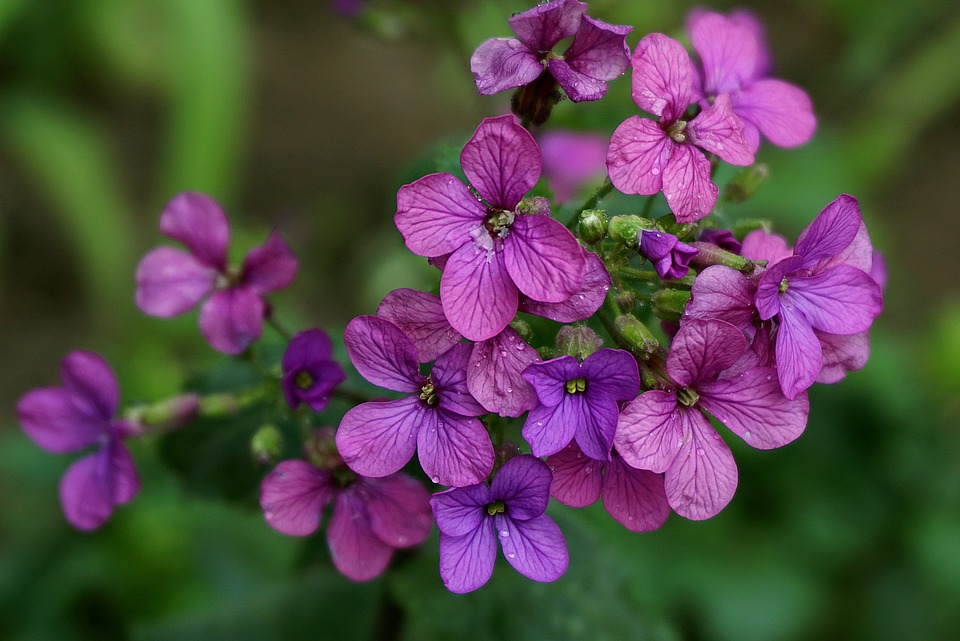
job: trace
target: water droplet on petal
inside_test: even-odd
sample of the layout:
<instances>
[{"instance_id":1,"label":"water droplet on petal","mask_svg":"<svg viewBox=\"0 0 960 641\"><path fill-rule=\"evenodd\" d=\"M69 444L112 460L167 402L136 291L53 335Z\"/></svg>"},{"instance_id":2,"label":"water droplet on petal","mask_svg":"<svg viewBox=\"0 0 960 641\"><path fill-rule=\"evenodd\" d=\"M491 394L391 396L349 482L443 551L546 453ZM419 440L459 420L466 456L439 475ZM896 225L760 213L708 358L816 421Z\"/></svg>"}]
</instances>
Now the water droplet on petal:
<instances>
[{"instance_id":1,"label":"water droplet on petal","mask_svg":"<svg viewBox=\"0 0 960 641\"><path fill-rule=\"evenodd\" d=\"M538 427L543 425L543 422L541 421L537 421L536 424Z\"/></svg>"},{"instance_id":2,"label":"water droplet on petal","mask_svg":"<svg viewBox=\"0 0 960 641\"><path fill-rule=\"evenodd\" d=\"M700 456L702 456L705 454L705 450L702 448L698 448L697 450L697 454Z\"/></svg>"},{"instance_id":3,"label":"water droplet on petal","mask_svg":"<svg viewBox=\"0 0 960 641\"><path fill-rule=\"evenodd\" d=\"M509 531L505 530L503 530L499 532L501 538L508 538L509 536Z\"/></svg>"},{"instance_id":4,"label":"water droplet on petal","mask_svg":"<svg viewBox=\"0 0 960 641\"><path fill-rule=\"evenodd\" d=\"M508 558L512 559L516 558L516 554L511 552L511 553L508 554Z\"/></svg>"},{"instance_id":5,"label":"water droplet on petal","mask_svg":"<svg viewBox=\"0 0 960 641\"><path fill-rule=\"evenodd\" d=\"M431 476L431 481L436 484L439 484L440 481L439 476L433 476L432 478Z\"/></svg>"}]
</instances>

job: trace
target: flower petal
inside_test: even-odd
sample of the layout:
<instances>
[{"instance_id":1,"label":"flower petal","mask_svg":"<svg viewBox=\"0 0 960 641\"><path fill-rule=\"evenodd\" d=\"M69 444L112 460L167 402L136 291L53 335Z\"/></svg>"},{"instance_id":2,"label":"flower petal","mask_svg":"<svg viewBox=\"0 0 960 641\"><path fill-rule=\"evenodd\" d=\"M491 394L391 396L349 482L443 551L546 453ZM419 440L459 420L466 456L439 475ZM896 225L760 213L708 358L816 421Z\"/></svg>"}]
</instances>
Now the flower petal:
<instances>
[{"instance_id":1,"label":"flower petal","mask_svg":"<svg viewBox=\"0 0 960 641\"><path fill-rule=\"evenodd\" d=\"M676 383L683 387L699 386L703 382L714 380L721 372L734 364L747 348L747 344L742 332L732 325L723 321L712 319L707 320L691 319L683 324L674 339L667 358L667 372Z\"/></svg>"},{"instance_id":2,"label":"flower petal","mask_svg":"<svg viewBox=\"0 0 960 641\"><path fill-rule=\"evenodd\" d=\"M483 586L492 575L496 559L497 542L492 519L483 519L479 527L461 536L452 536L440 532L439 549L440 557L439 572L445 586L449 591L460 594L470 592Z\"/></svg>"},{"instance_id":3,"label":"flower petal","mask_svg":"<svg viewBox=\"0 0 960 641\"><path fill-rule=\"evenodd\" d=\"M469 182L483 199L496 208L512 211L524 196L538 181L541 173L542 159L539 148L530 133L520 126L512 114L498 117L484 119L464 148L460 157L461 166Z\"/></svg>"},{"instance_id":4,"label":"flower petal","mask_svg":"<svg viewBox=\"0 0 960 641\"><path fill-rule=\"evenodd\" d=\"M163 318L167 318L181 314L192 308L213 290L217 275L216 270L202 263L189 254L169 247L159 247L149 252L138 264L135 277L137 285L135 297L137 306L146 314Z\"/></svg>"},{"instance_id":5,"label":"flower petal","mask_svg":"<svg viewBox=\"0 0 960 641\"><path fill-rule=\"evenodd\" d=\"M550 488L551 496L567 506L578 508L593 504L600 496L604 463L584 455L575 441L571 441L565 448L547 458L546 462L550 466L553 476Z\"/></svg>"},{"instance_id":6,"label":"flower petal","mask_svg":"<svg viewBox=\"0 0 960 641\"><path fill-rule=\"evenodd\" d=\"M795 254L804 258L804 267L809 267L819 260L833 257L848 247L857 235L862 221L859 205L856 199L846 194L841 194L823 209L813 221L799 234L795 249Z\"/></svg>"},{"instance_id":7,"label":"flower petal","mask_svg":"<svg viewBox=\"0 0 960 641\"><path fill-rule=\"evenodd\" d=\"M679 42L660 33L653 33L642 38L634 50L631 63L633 67L632 84L632 96L635 103L643 110L659 116L663 122L671 123L679 119L693 101L693 89L696 72L685 49Z\"/></svg>"},{"instance_id":8,"label":"flower petal","mask_svg":"<svg viewBox=\"0 0 960 641\"><path fill-rule=\"evenodd\" d=\"M262 481L260 491L260 504L266 520L271 527L282 533L293 536L306 536L313 533L319 527L323 509L335 495L331 472L325 470L321 470L303 460L286 460L279 463Z\"/></svg>"},{"instance_id":9,"label":"flower petal","mask_svg":"<svg viewBox=\"0 0 960 641\"><path fill-rule=\"evenodd\" d=\"M513 458L505 463L491 483L491 496L495 499L503 501L506 505L506 513L511 520L525 521L542 515L545 511L549 501L552 473L546 463L532 455L521 455Z\"/></svg>"},{"instance_id":10,"label":"flower petal","mask_svg":"<svg viewBox=\"0 0 960 641\"><path fill-rule=\"evenodd\" d=\"M433 521L429 502L430 496L426 489L421 483L406 475L398 473L381 479L365 479L357 483L357 492L365 497L371 528L380 540L394 548L404 548L418 545L425 540L432 526Z\"/></svg>"},{"instance_id":11,"label":"flower petal","mask_svg":"<svg viewBox=\"0 0 960 641\"><path fill-rule=\"evenodd\" d=\"M602 491L603 504L609 514L622 525L631 531L640 532L655 530L663 524L669 515L670 507L665 494L663 475L644 470L637 470L627 465L616 453L604 468Z\"/></svg>"},{"instance_id":12,"label":"flower petal","mask_svg":"<svg viewBox=\"0 0 960 641\"><path fill-rule=\"evenodd\" d=\"M471 233L482 228L486 208L463 183L447 172L426 176L410 184L402 186L397 192L397 210L394 221L408 248L417 255L429 257L438 257L452 252L471 240Z\"/></svg>"},{"instance_id":13,"label":"flower petal","mask_svg":"<svg viewBox=\"0 0 960 641\"><path fill-rule=\"evenodd\" d=\"M789 290L782 297L781 306L791 304L801 312L814 329L833 334L852 334L867 330L882 310L882 298L879 286L867 273L847 265L838 265L821 273L808 277L802 276L789 278Z\"/></svg>"},{"instance_id":14,"label":"flower petal","mask_svg":"<svg viewBox=\"0 0 960 641\"><path fill-rule=\"evenodd\" d=\"M159 226L161 233L186 245L195 258L205 265L224 272L226 268L226 253L229 237L229 229L226 216L221 206L215 200L204 194L195 192L183 192L174 197L165 207L160 217Z\"/></svg>"},{"instance_id":15,"label":"flower petal","mask_svg":"<svg viewBox=\"0 0 960 641\"><path fill-rule=\"evenodd\" d=\"M140 489L140 481L128 450L119 440L114 440L96 452L78 460L70 466L61 480L59 488L62 506L67 520L75 527L82 530L92 530L98 528L111 516L114 506L129 502Z\"/></svg>"},{"instance_id":16,"label":"flower petal","mask_svg":"<svg viewBox=\"0 0 960 641\"><path fill-rule=\"evenodd\" d=\"M868 331L849 335L841 335L822 333L815 330L815 334L820 341L823 353L823 365L816 382L826 384L831 384L843 379L847 371L854 371L862 369L868 360L870 349Z\"/></svg>"},{"instance_id":17,"label":"flower petal","mask_svg":"<svg viewBox=\"0 0 960 641\"><path fill-rule=\"evenodd\" d=\"M435 295L410 289L396 289L387 294L378 307L377 316L391 322L403 331L416 345L418 362L429 363L461 341L462 337L452 328L444 315L440 298Z\"/></svg>"},{"instance_id":18,"label":"flower petal","mask_svg":"<svg viewBox=\"0 0 960 641\"><path fill-rule=\"evenodd\" d=\"M522 521L498 515L494 517L495 525L499 532L499 538L505 558L519 573L530 579L541 582L551 582L563 575L569 563L568 551L561 530L550 517L545 514L529 520Z\"/></svg>"},{"instance_id":19,"label":"flower petal","mask_svg":"<svg viewBox=\"0 0 960 641\"><path fill-rule=\"evenodd\" d=\"M20 398L17 404L17 415L24 432L42 449L55 453L64 453L78 450L97 442L110 431L109 421L103 419L86 400L80 397L74 392L61 388L41 388L29 391Z\"/></svg>"},{"instance_id":20,"label":"flower petal","mask_svg":"<svg viewBox=\"0 0 960 641\"><path fill-rule=\"evenodd\" d=\"M706 319L713 318L727 322L744 331L751 327L757 314L754 302L756 291L756 284L738 271L722 265L714 265L707 268L697 275L691 289L691 299L685 307L683 318L685 323L688 319Z\"/></svg>"},{"instance_id":21,"label":"flower petal","mask_svg":"<svg viewBox=\"0 0 960 641\"><path fill-rule=\"evenodd\" d=\"M518 39L493 38L481 44L471 56L470 65L480 95L490 95L512 88L522 86L534 81L543 72L543 66L527 45Z\"/></svg>"},{"instance_id":22,"label":"flower petal","mask_svg":"<svg viewBox=\"0 0 960 641\"><path fill-rule=\"evenodd\" d=\"M792 256L773 264L763 271L757 286L755 304L761 320L768 320L780 313L784 298L780 291L784 280L788 275L801 269L803 262L803 258L799 256Z\"/></svg>"},{"instance_id":23,"label":"flower petal","mask_svg":"<svg viewBox=\"0 0 960 641\"><path fill-rule=\"evenodd\" d=\"M574 295L582 285L586 265L583 251L573 234L557 221L543 215L525 215L517 218L511 228L509 236L504 241L504 255L507 272L520 291L534 300L551 303L559 303Z\"/></svg>"},{"instance_id":24,"label":"flower petal","mask_svg":"<svg viewBox=\"0 0 960 641\"><path fill-rule=\"evenodd\" d=\"M416 435L434 411L426 408L417 396L412 396L400 400L381 402L368 402L355 406L344 415L336 435L337 448L345 463L354 471L364 476L377 477L387 476L400 470L412 457L417 445Z\"/></svg>"},{"instance_id":25,"label":"flower petal","mask_svg":"<svg viewBox=\"0 0 960 641\"><path fill-rule=\"evenodd\" d=\"M677 145L660 128L655 121L638 116L632 116L619 125L612 135L606 159L606 163L611 182L621 192L628 194L653 195L663 190L663 173Z\"/></svg>"},{"instance_id":26,"label":"flower petal","mask_svg":"<svg viewBox=\"0 0 960 641\"><path fill-rule=\"evenodd\" d=\"M747 234L743 242L741 256L753 260L767 260L769 266L793 255L793 251L783 237L766 231L762 229L758 229Z\"/></svg>"},{"instance_id":27,"label":"flower petal","mask_svg":"<svg viewBox=\"0 0 960 641\"><path fill-rule=\"evenodd\" d=\"M486 508L493 500L489 487L483 483L458 488L454 488L433 494L430 499L430 503L438 528L442 534L453 536L460 536L474 531L481 527L487 517Z\"/></svg>"},{"instance_id":28,"label":"flower petal","mask_svg":"<svg viewBox=\"0 0 960 641\"><path fill-rule=\"evenodd\" d=\"M473 349L473 346L467 343L459 343L439 357L431 372L431 376L438 390L439 406L448 411L465 416L480 416L488 412L471 394L467 384L467 371Z\"/></svg>"},{"instance_id":29,"label":"flower petal","mask_svg":"<svg viewBox=\"0 0 960 641\"><path fill-rule=\"evenodd\" d=\"M587 4L576 0L560 0L539 5L510 17L509 22L514 31L531 51L548 51L562 39L574 35L587 9Z\"/></svg>"},{"instance_id":30,"label":"flower petal","mask_svg":"<svg viewBox=\"0 0 960 641\"><path fill-rule=\"evenodd\" d=\"M566 60L556 59L550 59L547 63L547 68L569 99L573 102L581 102L598 100L604 96L608 88L607 82L592 77L573 68Z\"/></svg>"},{"instance_id":31,"label":"flower petal","mask_svg":"<svg viewBox=\"0 0 960 641\"><path fill-rule=\"evenodd\" d=\"M431 412L429 419L423 422L417 438L419 460L424 471L434 483L448 486L461 487L481 482L488 476L493 467L494 453L490 438L482 423L474 417L464 417L441 408Z\"/></svg>"},{"instance_id":32,"label":"flower petal","mask_svg":"<svg viewBox=\"0 0 960 641\"><path fill-rule=\"evenodd\" d=\"M517 417L537 404L537 395L533 387L522 377L522 373L529 365L540 362L540 358L536 350L528 345L510 326L492 338L475 343L467 370L467 383L470 393L486 410L505 417Z\"/></svg>"},{"instance_id":33,"label":"flower petal","mask_svg":"<svg viewBox=\"0 0 960 641\"><path fill-rule=\"evenodd\" d=\"M782 147L793 147L807 143L812 137L816 127L816 119L809 96L801 88L781 80L769 78L753 82L732 96L734 111L739 117L755 126L773 144Z\"/></svg>"},{"instance_id":34,"label":"flower petal","mask_svg":"<svg viewBox=\"0 0 960 641\"><path fill-rule=\"evenodd\" d=\"M200 314L199 323L202 334L213 348L223 353L234 355L242 352L261 336L265 306L263 300L255 292L243 287L239 287L217 292L203 304Z\"/></svg>"},{"instance_id":35,"label":"flower petal","mask_svg":"<svg viewBox=\"0 0 960 641\"><path fill-rule=\"evenodd\" d=\"M737 467L730 450L698 409L681 409L684 421L685 444L670 467L665 473L664 486L668 501L675 512L691 520L702 520L714 516L728 504L736 490L738 479Z\"/></svg>"},{"instance_id":36,"label":"flower petal","mask_svg":"<svg viewBox=\"0 0 960 641\"><path fill-rule=\"evenodd\" d=\"M694 144L718 156L727 163L738 166L746 166L754 163L754 148L743 137L743 122L734 114L729 95L723 94L715 99L714 103L695 117L689 124L687 131L690 141Z\"/></svg>"},{"instance_id":37,"label":"flower petal","mask_svg":"<svg viewBox=\"0 0 960 641\"><path fill-rule=\"evenodd\" d=\"M787 399L792 399L812 385L822 369L822 350L820 343L806 319L791 307L783 306L779 315L779 324L776 336L776 365L781 388Z\"/></svg>"},{"instance_id":38,"label":"flower petal","mask_svg":"<svg viewBox=\"0 0 960 641\"><path fill-rule=\"evenodd\" d=\"M387 389L400 392L419 392L422 383L416 349L413 343L401 329L384 319L373 316L357 316L347 326L344 333L344 342L349 356L355 368L365 379L374 384Z\"/></svg>"},{"instance_id":39,"label":"flower petal","mask_svg":"<svg viewBox=\"0 0 960 641\"><path fill-rule=\"evenodd\" d=\"M584 250L585 267L583 281L578 291L560 303L544 303L525 297L520 298L519 307L520 311L544 317L562 323L568 323L577 322L589 318L602 306L611 284L611 279L601 259L595 254Z\"/></svg>"},{"instance_id":40,"label":"flower petal","mask_svg":"<svg viewBox=\"0 0 960 641\"><path fill-rule=\"evenodd\" d=\"M699 149L688 143L674 146L674 152L667 163L663 173L663 189L666 199L678 222L687 223L696 221L708 215L712 210L718 196L718 188L710 179L711 174L710 163Z\"/></svg>"},{"instance_id":41,"label":"flower petal","mask_svg":"<svg viewBox=\"0 0 960 641\"><path fill-rule=\"evenodd\" d=\"M246 256L242 265L241 278L242 283L256 293L262 295L267 293L284 289L290 285L296 276L298 266L298 262L292 251L280 236L279 232L274 230L264 245L252 249Z\"/></svg>"},{"instance_id":42,"label":"flower petal","mask_svg":"<svg viewBox=\"0 0 960 641\"><path fill-rule=\"evenodd\" d=\"M488 339L499 333L513 320L518 308L518 289L507 272L502 252L482 249L469 242L452 254L448 260L441 278L440 293L445 315L452 326L469 340L480 341Z\"/></svg>"},{"instance_id":43,"label":"flower petal","mask_svg":"<svg viewBox=\"0 0 960 641\"><path fill-rule=\"evenodd\" d=\"M569 67L577 73L587 77L603 81L610 81L622 75L630 64L630 50L625 37L633 30L633 26L612 25L585 15L578 28L573 41L569 48L564 52L563 57ZM571 96L572 100L577 101Z\"/></svg>"},{"instance_id":44,"label":"flower petal","mask_svg":"<svg viewBox=\"0 0 960 641\"><path fill-rule=\"evenodd\" d=\"M80 350L69 353L62 361L60 368L61 379L66 389L73 392L90 406L89 414L98 415L105 421L109 421L117 411L119 404L119 389L115 375L105 360L99 355L91 351Z\"/></svg>"},{"instance_id":45,"label":"flower petal","mask_svg":"<svg viewBox=\"0 0 960 641\"><path fill-rule=\"evenodd\" d=\"M692 16L687 25L693 47L699 56L703 67L703 92L709 96L732 92L742 87L747 81L751 80L756 66L758 42L746 24L715 12L703 10Z\"/></svg>"},{"instance_id":46,"label":"flower petal","mask_svg":"<svg viewBox=\"0 0 960 641\"><path fill-rule=\"evenodd\" d=\"M522 378L532 385L541 404L551 407L556 406L562 402L565 396L565 382L582 377L581 366L574 356L564 355L545 361L529 365L522 373Z\"/></svg>"},{"instance_id":47,"label":"flower petal","mask_svg":"<svg viewBox=\"0 0 960 641\"><path fill-rule=\"evenodd\" d=\"M565 394L558 404L553 406L539 405L530 410L522 429L522 437L531 445L531 452L536 456L547 456L558 452L572 440L577 432L577 426L582 418L582 403L572 395ZM603 456L593 458L605 460Z\"/></svg>"},{"instance_id":48,"label":"flower petal","mask_svg":"<svg viewBox=\"0 0 960 641\"><path fill-rule=\"evenodd\" d=\"M386 568L392 557L394 548L384 542L374 533L363 497L357 491L357 484L341 491L336 499L327 533L327 538L332 560L335 566L342 574L355 581L368 581L380 575Z\"/></svg>"},{"instance_id":49,"label":"flower petal","mask_svg":"<svg viewBox=\"0 0 960 641\"><path fill-rule=\"evenodd\" d=\"M668 469L685 443L685 438L682 417L678 408L678 402L675 394L657 390L651 390L644 393L626 406L620 414L614 442L617 452L631 467L661 473Z\"/></svg>"},{"instance_id":50,"label":"flower petal","mask_svg":"<svg viewBox=\"0 0 960 641\"><path fill-rule=\"evenodd\" d=\"M589 386L601 389L607 394L619 401L626 401L631 400L639 394L639 374L636 359L629 353L623 350L604 348L587 357L582 365L582 374L590 381Z\"/></svg>"}]
</instances>

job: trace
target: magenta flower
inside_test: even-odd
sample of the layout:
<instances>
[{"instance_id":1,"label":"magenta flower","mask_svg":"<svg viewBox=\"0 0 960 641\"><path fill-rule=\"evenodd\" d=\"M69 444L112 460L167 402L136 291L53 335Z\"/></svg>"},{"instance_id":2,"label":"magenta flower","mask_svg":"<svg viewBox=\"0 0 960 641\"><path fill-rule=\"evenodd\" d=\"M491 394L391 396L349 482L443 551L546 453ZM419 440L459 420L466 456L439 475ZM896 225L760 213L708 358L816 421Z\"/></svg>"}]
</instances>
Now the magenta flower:
<instances>
[{"instance_id":1,"label":"magenta flower","mask_svg":"<svg viewBox=\"0 0 960 641\"><path fill-rule=\"evenodd\" d=\"M704 412L709 413L752 447L765 450L780 447L798 438L805 427L809 409L806 392L791 400L783 396L777 381L775 369L758 367L726 378L723 373L736 363L748 346L740 330L724 321L695 319L684 322L673 341L666 361L666 372L676 384L676 389L647 391L626 406L621 414L614 443L626 463L635 468L664 474L664 486L669 505L680 515L693 520L701 520L714 516L730 501L736 488L738 472L730 450L710 424Z\"/></svg>"},{"instance_id":2,"label":"magenta flower","mask_svg":"<svg viewBox=\"0 0 960 641\"><path fill-rule=\"evenodd\" d=\"M568 554L563 536L558 526L545 512L549 499L551 472L544 462L528 454L509 459L499 471L489 487L483 483L447 490L433 495L430 502L440 534L440 575L450 592L465 593L481 588L491 577L494 568L498 541L508 562L521 574L535 581L550 582L562 576L568 566Z\"/></svg>"},{"instance_id":3,"label":"magenta flower","mask_svg":"<svg viewBox=\"0 0 960 641\"><path fill-rule=\"evenodd\" d=\"M340 463L329 469L319 468L304 460L284 460L262 480L260 496L260 504L267 522L277 531L294 536L309 536L319 527L325 506L333 502L332 516L327 532L327 539L333 563L340 572L354 581L367 581L380 575L388 565L395 550L419 545L427 536L432 525L429 504L429 494L422 485L406 475L398 473L381 478L369 478L353 474Z\"/></svg>"},{"instance_id":4,"label":"magenta flower","mask_svg":"<svg viewBox=\"0 0 960 641\"><path fill-rule=\"evenodd\" d=\"M742 243L738 241L731 231L726 229L716 229L704 228L701 232L698 238L698 242L710 243L720 248L735 254L741 254L742 248Z\"/></svg>"},{"instance_id":5,"label":"magenta flower","mask_svg":"<svg viewBox=\"0 0 960 641\"><path fill-rule=\"evenodd\" d=\"M553 473L551 496L567 506L579 508L593 504L600 496L607 512L622 525L631 531L640 532L655 530L663 524L669 515L670 507L665 494L663 476L646 470L639 470L627 465L615 450L608 461L600 461L585 455L577 445L576 441L571 441L568 446L546 459Z\"/></svg>"},{"instance_id":6,"label":"magenta flower","mask_svg":"<svg viewBox=\"0 0 960 641\"><path fill-rule=\"evenodd\" d=\"M296 334L286 348L281 364L282 374L281 383L286 401L292 410L296 410L301 402L318 412L323 410L329 402L331 393L346 377L341 365L332 359L332 346L329 336L321 329L310 329Z\"/></svg>"},{"instance_id":7,"label":"magenta flower","mask_svg":"<svg viewBox=\"0 0 960 641\"><path fill-rule=\"evenodd\" d=\"M681 278L687 273L690 262L699 252L696 248L682 242L674 235L661 231L644 229L640 231L639 250L641 255L650 260L661 279L676 279Z\"/></svg>"},{"instance_id":8,"label":"magenta flower","mask_svg":"<svg viewBox=\"0 0 960 641\"><path fill-rule=\"evenodd\" d=\"M416 346L404 332L388 321L374 316L360 316L348 323L344 337L347 351L357 371L371 383L387 389L411 394L399 400L363 403L351 409L343 418L336 436L337 447L347 465L355 472L364 476L383 477L400 470L418 450L421 467L434 483L458 487L472 484L486 478L493 466L493 447L484 426L476 417L487 413L467 390L466 373L471 345L458 344L437 358L431 374L426 377L420 374Z\"/></svg>"},{"instance_id":9,"label":"magenta flower","mask_svg":"<svg viewBox=\"0 0 960 641\"><path fill-rule=\"evenodd\" d=\"M202 333L213 348L226 354L239 354L251 343L260 337L267 307L263 298L265 294L286 288L296 275L297 260L275 230L265 245L249 251L239 272L227 267L227 249L229 230L226 216L217 202L203 194L186 192L178 195L164 208L160 220L160 229L163 234L186 245L189 253L163 246L152 250L141 261L136 270L136 301L141 310L150 315L166 318L184 313L209 296L201 308L199 322Z\"/></svg>"},{"instance_id":10,"label":"magenta flower","mask_svg":"<svg viewBox=\"0 0 960 641\"><path fill-rule=\"evenodd\" d=\"M742 122L733 114L729 95L723 94L692 118L685 113L695 99L696 71L681 44L662 34L649 34L642 39L633 53L632 98L640 108L657 116L659 122L633 115L616 129L611 139L606 161L611 181L623 193L651 195L662 191L678 222L693 222L708 215L716 202L718 187L711 182L711 166L703 151L715 154L732 165L746 166L753 163L755 155L744 140Z\"/></svg>"},{"instance_id":11,"label":"magenta flower","mask_svg":"<svg viewBox=\"0 0 960 641\"><path fill-rule=\"evenodd\" d=\"M564 202L570 200L589 180L604 177L606 152L608 141L606 137L598 134L559 130L550 130L537 137L543 158L543 174L555 195L557 201Z\"/></svg>"},{"instance_id":12,"label":"magenta flower","mask_svg":"<svg viewBox=\"0 0 960 641\"><path fill-rule=\"evenodd\" d=\"M560 223L546 215L516 212L522 198L538 181L542 164L540 152L533 138L508 115L484 120L461 153L461 166L479 198L468 187L450 174L431 174L399 189L395 222L410 251L433 259L450 254L444 265L440 291L444 312L451 325L469 340L485 340L501 332L517 314L519 292L541 302L561 302L577 292L584 278L585 258L574 236Z\"/></svg>"},{"instance_id":13,"label":"magenta flower","mask_svg":"<svg viewBox=\"0 0 960 641\"><path fill-rule=\"evenodd\" d=\"M31 390L21 397L17 405L18 418L26 434L42 449L55 453L68 453L95 446L96 451L78 460L69 467L60 482L60 496L66 519L75 527L84 531L99 528L112 514L114 507L131 501L140 489L140 482L131 455L122 441L136 430L130 423L114 418L119 405L119 392L115 376L103 358L90 351L73 351L61 361L61 379L64 386Z\"/></svg>"},{"instance_id":14,"label":"magenta flower","mask_svg":"<svg viewBox=\"0 0 960 641\"><path fill-rule=\"evenodd\" d=\"M759 147L761 133L774 144L783 147L792 147L807 143L814 133L816 121L808 95L800 88L781 80L769 77L769 57L762 27L754 15L744 11L733 12L729 17L699 8L688 16L687 26L693 46L699 56L702 66L702 85L700 90L705 103L725 94L730 95L732 111L744 124L743 136L754 153Z\"/></svg>"},{"instance_id":15,"label":"magenta flower","mask_svg":"<svg viewBox=\"0 0 960 641\"><path fill-rule=\"evenodd\" d=\"M540 403L530 411L521 432L535 456L544 456L556 453L574 439L583 452L593 459L609 461L619 413L619 402L634 399L639 391L639 375L636 361L628 352L612 349L599 349L580 363L572 356L563 356L541 363L531 364L522 375L535 389Z\"/></svg>"},{"instance_id":16,"label":"magenta flower","mask_svg":"<svg viewBox=\"0 0 960 641\"><path fill-rule=\"evenodd\" d=\"M513 16L509 21L518 39L494 38L482 43L471 57L471 67L480 95L488 95L534 82L546 69L573 102L598 100L607 92L607 83L623 74L629 63L630 52L625 40L633 27L612 25L586 16L587 4L575 0L554 0ZM574 41L562 55L551 52L552 48L560 41L571 36Z\"/></svg>"}]
</instances>

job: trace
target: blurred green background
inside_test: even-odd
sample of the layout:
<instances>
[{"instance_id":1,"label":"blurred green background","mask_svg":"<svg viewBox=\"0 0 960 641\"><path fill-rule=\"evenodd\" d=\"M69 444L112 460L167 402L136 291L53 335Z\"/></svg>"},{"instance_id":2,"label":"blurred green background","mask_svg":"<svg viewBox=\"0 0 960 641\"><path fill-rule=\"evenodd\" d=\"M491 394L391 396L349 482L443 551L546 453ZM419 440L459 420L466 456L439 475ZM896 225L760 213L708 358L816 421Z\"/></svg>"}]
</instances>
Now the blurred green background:
<instances>
[{"instance_id":1,"label":"blurred green background","mask_svg":"<svg viewBox=\"0 0 960 641\"><path fill-rule=\"evenodd\" d=\"M629 534L598 510L553 510L571 544L568 576L549 586L527 582L503 564L485 589L462 598L445 592L438 577L435 533L420 553L401 555L388 575L369 584L355 585L332 572L321 536L298 541L270 531L250 500L228 504L194 493L162 466L156 440L134 444L144 490L97 534L82 534L65 525L57 498L57 481L70 460L41 452L18 430L12 408L29 388L56 384L59 358L74 348L99 350L118 371L124 400L159 399L219 359L197 334L195 313L168 322L142 316L133 305L133 270L141 255L162 241L155 227L162 205L180 189L204 190L223 202L233 222L231 247L238 257L278 226L302 261L298 281L273 301L287 325L341 327L395 286L428 286L432 273L406 251L392 224L396 187L422 175L428 148L444 138L458 150L482 117L503 112L508 96L477 97L467 63L474 48L488 37L511 35L505 18L531 4L511 0L370 2L354 17L316 0L0 0L0 350L6 365L0 372L0 639L717 639L955 639L960 632L960 172L960 9L955 1L821 0L746 3L766 24L778 75L809 90L820 122L814 142L795 151L764 147L758 158L770 164L772 177L755 198L729 213L770 218L791 237L841 191L858 196L875 244L886 256L890 275L884 313L874 326L871 363L838 386L813 388L808 433L782 451L758 452L733 444L742 476L737 496L717 518L698 524L673 516L658 533ZM609 22L636 25L629 44L652 30L677 35L691 3L593 0L589 14ZM635 110L626 76L598 104L560 104L550 124L608 133Z\"/></svg>"}]
</instances>

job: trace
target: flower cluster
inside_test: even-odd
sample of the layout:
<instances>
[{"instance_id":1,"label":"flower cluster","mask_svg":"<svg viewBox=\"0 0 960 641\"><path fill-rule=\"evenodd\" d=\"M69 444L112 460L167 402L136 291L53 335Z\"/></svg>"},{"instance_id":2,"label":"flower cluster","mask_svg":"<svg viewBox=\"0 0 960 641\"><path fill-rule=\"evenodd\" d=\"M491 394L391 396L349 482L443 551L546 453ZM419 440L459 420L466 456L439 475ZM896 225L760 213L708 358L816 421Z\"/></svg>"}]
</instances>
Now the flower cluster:
<instances>
[{"instance_id":1,"label":"flower cluster","mask_svg":"<svg viewBox=\"0 0 960 641\"><path fill-rule=\"evenodd\" d=\"M587 17L585 2L552 0L509 19L517 38L487 40L470 61L481 95L516 87L512 114L484 119L464 145L459 159L465 182L451 173L432 173L399 188L394 222L407 249L439 269L439 294L403 288L388 292L374 314L354 317L343 333L343 345L355 372L382 393L340 388L348 378L328 333L311 328L288 337L263 297L292 283L298 262L276 232L235 270L226 263L228 224L220 205L204 194L182 193L169 203L160 217L161 233L187 246L188 252L162 247L149 252L137 268L137 304L148 314L169 318L201 303L200 328L213 349L253 361L265 382L252 390L183 402L152 423L145 410L118 421L117 383L102 358L85 351L69 355L62 366L63 387L29 391L17 406L23 428L42 448L62 453L96 445L97 451L68 469L60 488L68 521L83 529L99 527L140 486L123 439L149 433L151 425L182 425L192 414L225 415L246 403L262 402L268 417L301 427L302 458L282 458L281 434L271 422L254 437L258 462L277 464L260 482L260 504L267 523L281 533L303 537L316 531L331 504L326 535L333 563L346 577L363 582L384 572L395 550L421 545L435 522L439 532L440 578L453 593L477 590L492 577L499 546L508 564L530 580L553 581L565 573L569 558L563 535L547 509L551 498L576 509L600 500L612 518L634 533L655 530L674 512L693 521L713 517L732 500L739 480L729 438L763 451L786 446L807 429L810 385L836 382L867 363L869 328L882 309L883 268L853 196L839 195L801 232L794 246L763 228L736 235L710 218L721 192L715 169L721 164L752 166L762 137L787 148L807 142L816 124L805 92L769 75L770 58L761 28L753 15L696 10L686 22L696 58L664 34L645 35L631 53L625 39L632 29ZM553 194L541 181L545 156L530 129L547 122L558 85L573 102L597 99L630 66L633 101L650 116L630 115L589 160L548 153ZM572 220L560 221L548 196L567 201L601 164L605 146L608 177ZM268 319L287 344L280 362L258 362L255 348ZM611 189L643 197L634 212L596 209ZM560 144L558 149L598 148L590 135ZM752 190L730 182L728 203L741 202ZM552 51L566 37L573 41L563 54Z\"/></svg>"}]
</instances>

